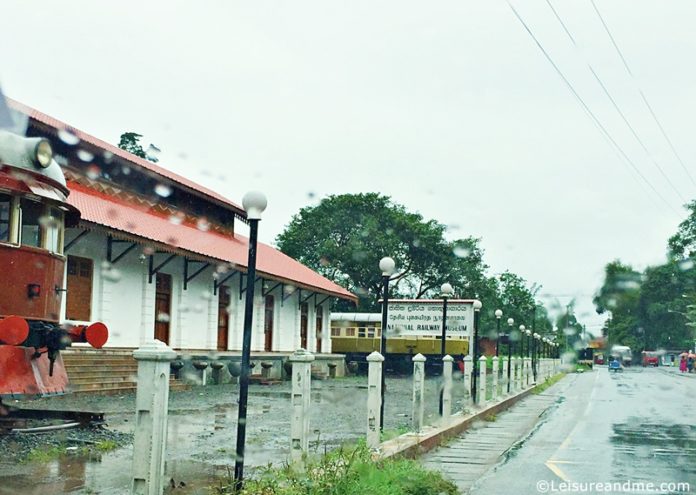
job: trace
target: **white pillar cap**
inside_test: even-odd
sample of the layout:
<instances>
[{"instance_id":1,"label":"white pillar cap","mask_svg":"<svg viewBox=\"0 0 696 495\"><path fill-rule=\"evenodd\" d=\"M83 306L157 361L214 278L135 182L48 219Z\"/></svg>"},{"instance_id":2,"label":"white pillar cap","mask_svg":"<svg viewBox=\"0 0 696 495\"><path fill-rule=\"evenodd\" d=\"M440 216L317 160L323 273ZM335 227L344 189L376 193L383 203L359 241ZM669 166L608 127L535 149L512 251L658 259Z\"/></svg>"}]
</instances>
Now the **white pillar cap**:
<instances>
[{"instance_id":1,"label":"white pillar cap","mask_svg":"<svg viewBox=\"0 0 696 495\"><path fill-rule=\"evenodd\" d=\"M368 355L366 359L367 359L368 362L381 362L385 360L384 356L379 353L380 352L374 351L372 353Z\"/></svg>"},{"instance_id":2,"label":"white pillar cap","mask_svg":"<svg viewBox=\"0 0 696 495\"><path fill-rule=\"evenodd\" d=\"M413 362L425 362L427 358L420 353L417 353L412 359Z\"/></svg>"},{"instance_id":3,"label":"white pillar cap","mask_svg":"<svg viewBox=\"0 0 696 495\"><path fill-rule=\"evenodd\" d=\"M479 359L480 363L482 361L486 361L487 358L485 356L481 356Z\"/></svg>"},{"instance_id":4,"label":"white pillar cap","mask_svg":"<svg viewBox=\"0 0 696 495\"><path fill-rule=\"evenodd\" d=\"M172 361L177 358L177 353L164 343L158 340L154 339L146 342L133 352L134 359L148 361Z\"/></svg>"},{"instance_id":5,"label":"white pillar cap","mask_svg":"<svg viewBox=\"0 0 696 495\"><path fill-rule=\"evenodd\" d=\"M309 362L314 361L315 357L312 353L304 349L301 348L296 350L293 354L289 356L288 360L291 362Z\"/></svg>"},{"instance_id":6,"label":"white pillar cap","mask_svg":"<svg viewBox=\"0 0 696 495\"><path fill-rule=\"evenodd\" d=\"M453 357L449 355L446 355L441 359L445 362L452 362L454 361Z\"/></svg>"}]
</instances>

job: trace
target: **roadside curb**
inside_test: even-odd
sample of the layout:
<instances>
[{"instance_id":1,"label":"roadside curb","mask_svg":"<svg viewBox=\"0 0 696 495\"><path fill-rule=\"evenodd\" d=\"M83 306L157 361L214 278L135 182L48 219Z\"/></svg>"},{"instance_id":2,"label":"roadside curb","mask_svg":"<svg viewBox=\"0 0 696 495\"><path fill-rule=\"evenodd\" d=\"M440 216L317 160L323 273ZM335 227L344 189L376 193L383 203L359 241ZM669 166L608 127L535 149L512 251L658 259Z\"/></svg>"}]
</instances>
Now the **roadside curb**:
<instances>
[{"instance_id":1,"label":"roadside curb","mask_svg":"<svg viewBox=\"0 0 696 495\"><path fill-rule=\"evenodd\" d=\"M432 426L419 434L411 432L382 443L378 452L373 455L374 460L382 460L394 457L415 458L441 445L443 441L456 436L466 430L476 421L481 420L487 416L501 412L511 407L522 399L533 393L535 389L545 384L542 382L514 395L487 406L473 413L464 415L460 412L453 415L446 425ZM554 379L556 375L549 379Z\"/></svg>"}]
</instances>

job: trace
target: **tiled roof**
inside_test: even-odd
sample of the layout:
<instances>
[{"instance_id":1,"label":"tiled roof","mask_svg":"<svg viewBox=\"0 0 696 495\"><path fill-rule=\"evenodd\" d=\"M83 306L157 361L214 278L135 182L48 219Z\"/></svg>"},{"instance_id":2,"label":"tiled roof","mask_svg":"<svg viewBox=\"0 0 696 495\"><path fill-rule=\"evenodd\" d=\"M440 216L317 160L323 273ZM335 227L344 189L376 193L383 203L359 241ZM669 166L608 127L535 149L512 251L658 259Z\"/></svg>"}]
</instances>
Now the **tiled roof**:
<instances>
[{"instance_id":1,"label":"tiled roof","mask_svg":"<svg viewBox=\"0 0 696 495\"><path fill-rule=\"evenodd\" d=\"M127 235L146 239L181 250L224 262L232 263L246 271L248 251L248 238L236 234L232 237L211 231L202 231L194 225L172 222L166 216L75 183L67 183L71 192L67 202L80 210L83 221L102 226ZM353 294L269 245L259 243L257 254L257 275L293 284L300 288L308 289L343 299L357 300Z\"/></svg>"},{"instance_id":2,"label":"tiled roof","mask_svg":"<svg viewBox=\"0 0 696 495\"><path fill-rule=\"evenodd\" d=\"M27 115L31 118L52 128L56 131L67 129L82 141L86 142L112 154L128 161L132 164L168 179L184 187L209 197L232 208L242 217L246 219L246 214L240 206L223 196L188 179L104 141L24 104L15 100L6 97L9 106L15 110Z\"/></svg>"}]
</instances>

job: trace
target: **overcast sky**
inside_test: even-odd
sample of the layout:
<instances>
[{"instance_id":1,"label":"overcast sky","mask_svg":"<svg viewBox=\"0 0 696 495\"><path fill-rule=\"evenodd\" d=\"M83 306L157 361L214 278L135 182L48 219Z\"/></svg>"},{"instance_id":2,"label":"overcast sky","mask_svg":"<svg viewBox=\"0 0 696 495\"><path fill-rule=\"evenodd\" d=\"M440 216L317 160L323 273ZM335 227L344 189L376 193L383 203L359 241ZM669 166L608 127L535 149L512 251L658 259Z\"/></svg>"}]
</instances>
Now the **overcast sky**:
<instances>
[{"instance_id":1,"label":"overcast sky","mask_svg":"<svg viewBox=\"0 0 696 495\"><path fill-rule=\"evenodd\" d=\"M664 261L666 242L684 216L682 201L629 130L587 68L589 61L654 159L684 199L693 198L696 188L673 154L639 96L641 87L689 171L696 175L693 116L696 110L695 1L595 0L635 76L629 77L589 0L551 0L578 45L574 47L545 0L513 1L514 6L593 112L659 195L661 200L604 138L534 43L505 1L315 0L233 2L131 1L108 2L3 0L0 17L5 48L0 55L0 83L7 95L115 144L123 131L138 131L162 149L160 164L239 201L247 189L262 189L270 202L261 227L261 239L271 242L299 208L327 194L377 191L450 227L450 236L481 236L492 274L510 269L565 301L577 295L580 319L594 326L602 321L592 312L591 296L602 282L603 265L617 257L640 268Z\"/></svg>"}]
</instances>

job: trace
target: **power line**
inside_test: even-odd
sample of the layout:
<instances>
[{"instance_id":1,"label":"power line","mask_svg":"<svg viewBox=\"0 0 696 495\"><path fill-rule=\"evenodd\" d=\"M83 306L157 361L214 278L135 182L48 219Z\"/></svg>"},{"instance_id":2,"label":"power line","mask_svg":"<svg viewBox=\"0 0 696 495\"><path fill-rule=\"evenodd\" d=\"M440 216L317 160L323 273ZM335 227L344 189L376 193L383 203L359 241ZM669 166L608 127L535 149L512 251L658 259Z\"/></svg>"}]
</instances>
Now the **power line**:
<instances>
[{"instance_id":1,"label":"power line","mask_svg":"<svg viewBox=\"0 0 696 495\"><path fill-rule=\"evenodd\" d=\"M638 83L615 39L603 17L597 7L594 0L591 0L591 4L613 45L627 72L631 77L644 103L668 144L671 150L677 159L686 174L694 185L696 185L696 181L681 158L671 140L668 136L660 121L646 97L642 89Z\"/></svg>"},{"instance_id":2,"label":"power line","mask_svg":"<svg viewBox=\"0 0 696 495\"><path fill-rule=\"evenodd\" d=\"M595 79L603 91L634 137L648 157L672 189L679 197L684 204L687 201L649 151L643 140L638 135L635 129L622 111L602 80L588 61L586 61L587 66ZM578 49L578 45L560 16L552 4L550 0L545 1L551 9L555 17L561 25L576 49Z\"/></svg>"},{"instance_id":3,"label":"power line","mask_svg":"<svg viewBox=\"0 0 696 495\"><path fill-rule=\"evenodd\" d=\"M590 109L547 52L517 11L508 0L507 3L516 17L533 40L545 57L555 70L595 124L606 137L619 152L624 159L649 187L662 201L667 207L675 213L678 213L672 206L646 178L609 133Z\"/></svg>"}]
</instances>

